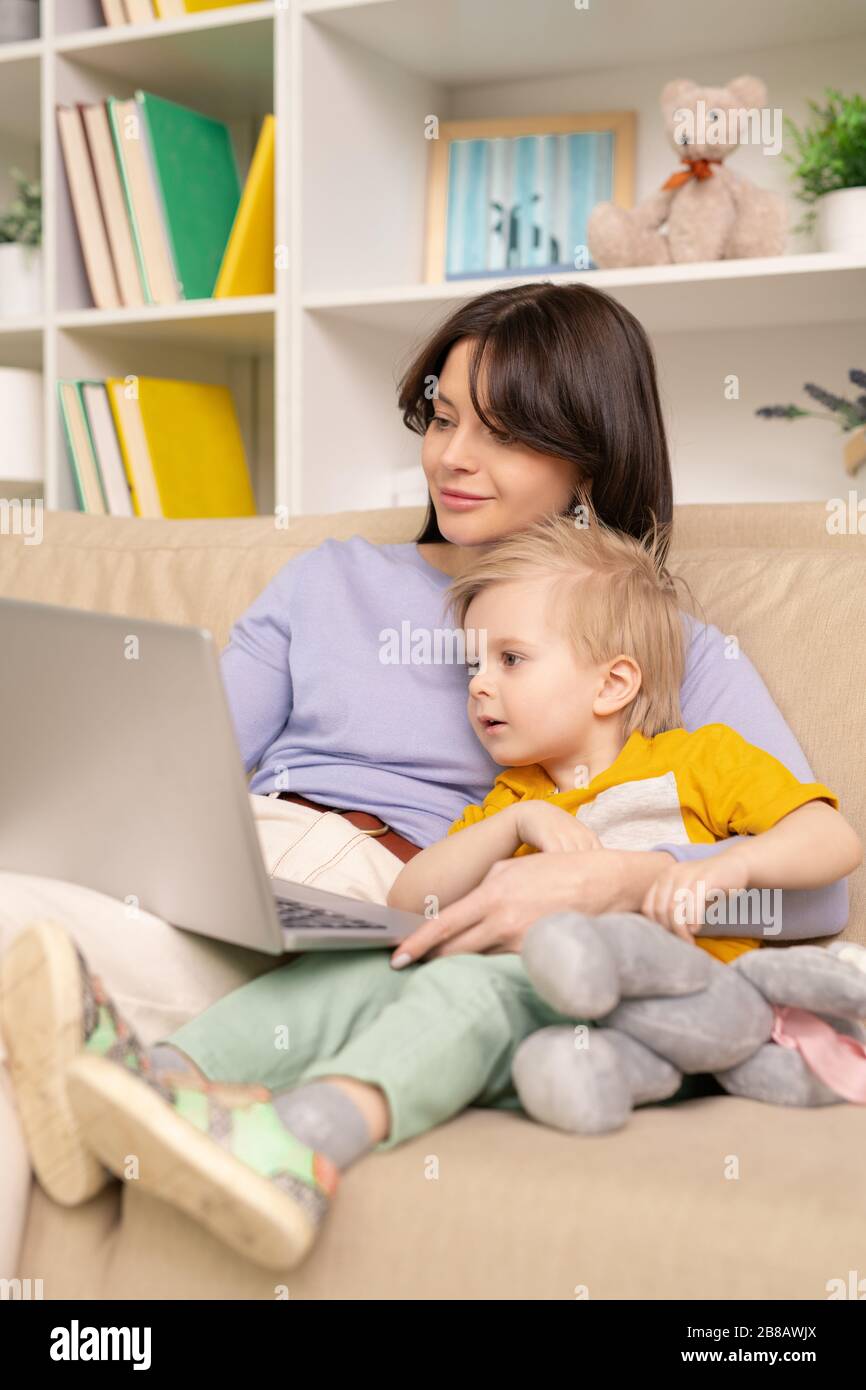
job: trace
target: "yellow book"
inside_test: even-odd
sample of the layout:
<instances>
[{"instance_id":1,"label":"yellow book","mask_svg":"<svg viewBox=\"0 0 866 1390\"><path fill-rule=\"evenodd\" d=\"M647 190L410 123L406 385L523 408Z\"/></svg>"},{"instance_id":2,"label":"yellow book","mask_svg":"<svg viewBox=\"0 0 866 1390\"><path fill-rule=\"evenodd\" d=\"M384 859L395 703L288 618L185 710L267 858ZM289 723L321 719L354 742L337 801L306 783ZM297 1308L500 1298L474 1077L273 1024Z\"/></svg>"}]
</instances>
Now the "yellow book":
<instances>
[{"instance_id":1,"label":"yellow book","mask_svg":"<svg viewBox=\"0 0 866 1390\"><path fill-rule=\"evenodd\" d=\"M105 383L109 405L114 423L123 465L130 491L134 516L155 517L162 515L141 425L140 410L127 399L128 385L124 379L106 379Z\"/></svg>"},{"instance_id":2,"label":"yellow book","mask_svg":"<svg viewBox=\"0 0 866 1390\"><path fill-rule=\"evenodd\" d=\"M229 387L193 381L138 377L136 394L127 390L123 378L106 381L136 515L187 518L255 515L255 501L233 398Z\"/></svg>"},{"instance_id":3,"label":"yellow book","mask_svg":"<svg viewBox=\"0 0 866 1390\"><path fill-rule=\"evenodd\" d=\"M161 18L175 18L186 13L197 13L212 9L223 8L241 4L254 3L254 0L153 0L157 16Z\"/></svg>"},{"instance_id":4,"label":"yellow book","mask_svg":"<svg viewBox=\"0 0 866 1390\"><path fill-rule=\"evenodd\" d=\"M275 117L267 114L264 120L213 292L214 299L246 295L271 294L274 290L274 201Z\"/></svg>"},{"instance_id":5,"label":"yellow book","mask_svg":"<svg viewBox=\"0 0 866 1390\"><path fill-rule=\"evenodd\" d=\"M254 0L184 0L186 11L189 13L197 13L212 9L231 7L240 4L254 3Z\"/></svg>"}]
</instances>

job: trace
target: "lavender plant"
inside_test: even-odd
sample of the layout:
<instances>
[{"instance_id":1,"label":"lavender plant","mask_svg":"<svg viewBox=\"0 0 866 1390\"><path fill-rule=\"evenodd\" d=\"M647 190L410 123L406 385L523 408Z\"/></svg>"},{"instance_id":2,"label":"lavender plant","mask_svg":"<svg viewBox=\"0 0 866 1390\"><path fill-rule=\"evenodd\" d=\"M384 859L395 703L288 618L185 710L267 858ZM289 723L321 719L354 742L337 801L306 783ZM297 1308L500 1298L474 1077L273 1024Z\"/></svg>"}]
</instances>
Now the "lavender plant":
<instances>
[{"instance_id":1,"label":"lavender plant","mask_svg":"<svg viewBox=\"0 0 866 1390\"><path fill-rule=\"evenodd\" d=\"M825 411L803 409L793 404L761 407L754 413L763 418L782 418L790 420L808 416L833 420L845 432L856 429L866 424L866 393L858 395L854 400L833 393L813 383L806 383L802 390L819 403L826 407ZM849 380L856 386L866 389L866 372L859 369L849 369Z\"/></svg>"}]
</instances>

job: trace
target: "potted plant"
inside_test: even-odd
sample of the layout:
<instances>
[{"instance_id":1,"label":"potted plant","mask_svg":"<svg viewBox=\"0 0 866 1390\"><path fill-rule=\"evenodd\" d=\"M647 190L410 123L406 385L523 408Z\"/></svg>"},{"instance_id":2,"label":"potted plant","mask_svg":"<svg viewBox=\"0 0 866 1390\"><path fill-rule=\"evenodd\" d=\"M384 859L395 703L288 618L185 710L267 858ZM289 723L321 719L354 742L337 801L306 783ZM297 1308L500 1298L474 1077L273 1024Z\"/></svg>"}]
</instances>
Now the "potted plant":
<instances>
[{"instance_id":1,"label":"potted plant","mask_svg":"<svg viewBox=\"0 0 866 1390\"><path fill-rule=\"evenodd\" d=\"M810 100L807 104L815 117L814 123L801 132L787 116L784 122L796 145L797 156L786 154L785 159L794 166L793 176L800 186L796 196L807 205L807 212L798 229L811 229L817 214L819 249L830 251L866 252L866 103L860 95L845 97L835 89L827 88L825 94L827 104L822 107Z\"/></svg>"},{"instance_id":2,"label":"potted plant","mask_svg":"<svg viewBox=\"0 0 866 1390\"><path fill-rule=\"evenodd\" d=\"M33 39L39 37L39 7L38 0L0 0L0 42L15 42Z\"/></svg>"},{"instance_id":3,"label":"potted plant","mask_svg":"<svg viewBox=\"0 0 866 1390\"><path fill-rule=\"evenodd\" d=\"M790 420L808 416L833 420L843 431L852 433L843 452L846 471L853 476L866 461L866 371L858 369L849 369L849 380L864 392L852 401L846 397L838 396L812 383L805 384L803 390L815 400L826 407L825 411L806 410L792 404L785 406L767 406L757 409L755 413L762 418L782 418Z\"/></svg>"},{"instance_id":4,"label":"potted plant","mask_svg":"<svg viewBox=\"0 0 866 1390\"><path fill-rule=\"evenodd\" d=\"M9 316L38 314L42 307L42 202L40 181L29 181L19 169L14 168L9 171L18 189L17 195L0 217L0 315Z\"/></svg>"}]
</instances>

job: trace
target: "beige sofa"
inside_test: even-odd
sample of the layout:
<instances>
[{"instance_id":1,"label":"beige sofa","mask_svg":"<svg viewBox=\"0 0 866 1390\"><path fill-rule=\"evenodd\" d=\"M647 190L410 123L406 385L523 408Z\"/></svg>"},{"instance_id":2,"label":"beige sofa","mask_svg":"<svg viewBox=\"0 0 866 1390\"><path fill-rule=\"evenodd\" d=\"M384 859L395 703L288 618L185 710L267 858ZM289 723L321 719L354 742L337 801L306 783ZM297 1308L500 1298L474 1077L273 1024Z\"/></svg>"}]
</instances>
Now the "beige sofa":
<instances>
[{"instance_id":1,"label":"beige sofa","mask_svg":"<svg viewBox=\"0 0 866 1390\"><path fill-rule=\"evenodd\" d=\"M866 1113L846 1103L817 1110L784 1109L722 1096L639 1110L621 1132L589 1139L549 1131L518 1113L473 1109L435 1131L351 1169L313 1257L283 1280L240 1259L167 1205L117 1182L83 1208L69 1210L53 1205L29 1178L9 1090L0 1088L0 1134L6 1250L0 1244L0 1276L42 1279L45 1298L271 1298L282 1281L293 1298L573 1299L582 1288L593 1298L824 1298L828 1281L864 1268ZM673 560L712 622L734 636L759 668L820 777L839 792L843 809L866 837L866 538L827 535L825 507L818 504L680 507ZM42 545L7 536L0 545L0 594L209 627L222 646L231 624L283 563L301 548L357 532L376 542L407 540L415 536L422 511L411 508L303 518L281 531L267 519L189 522L133 521L48 513ZM63 920L87 902L66 885L22 883L0 875L0 948L20 926L21 903ZM109 930L131 996L137 974L147 971L128 922ZM866 888L862 869L851 879L849 937L866 943ZM221 958L208 988L222 993L264 963ZM178 1021L193 1005L166 970L166 992ZM104 930L116 905L93 894L93 918ZM425 1158L438 1156L439 1178L427 1180ZM728 1177L732 1155L739 1161L739 1177Z\"/></svg>"}]
</instances>

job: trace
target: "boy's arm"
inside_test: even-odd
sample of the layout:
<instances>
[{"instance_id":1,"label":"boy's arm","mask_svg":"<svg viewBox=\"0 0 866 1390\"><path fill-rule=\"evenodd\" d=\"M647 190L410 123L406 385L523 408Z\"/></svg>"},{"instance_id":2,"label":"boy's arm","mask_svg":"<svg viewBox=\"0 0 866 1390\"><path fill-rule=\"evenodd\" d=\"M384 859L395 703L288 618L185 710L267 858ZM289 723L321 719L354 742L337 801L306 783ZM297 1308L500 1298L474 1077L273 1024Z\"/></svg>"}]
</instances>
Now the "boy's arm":
<instances>
[{"instance_id":1,"label":"boy's arm","mask_svg":"<svg viewBox=\"0 0 866 1390\"><path fill-rule=\"evenodd\" d=\"M741 649L733 660L729 638L713 625L705 626L695 619L686 618L689 640L686 674L681 691L682 723L689 731L717 721L733 728L751 743L771 753L800 780L806 783L814 778L811 767L758 672ZM780 941L791 941L836 935L847 925L849 914L848 881L843 878L815 890L783 890L784 913ZM658 844L653 849L666 851L677 862L703 861L708 871L712 871L711 861L728 848L722 841L706 844ZM744 927L742 935L758 934Z\"/></svg>"},{"instance_id":2,"label":"boy's arm","mask_svg":"<svg viewBox=\"0 0 866 1390\"><path fill-rule=\"evenodd\" d=\"M863 849L859 836L840 813L824 801L815 800L799 807L783 817L772 827L761 834L739 838L728 852L737 855L746 866L748 883L744 886L758 888L812 889L821 887L849 874L863 862Z\"/></svg>"},{"instance_id":3,"label":"boy's arm","mask_svg":"<svg viewBox=\"0 0 866 1390\"><path fill-rule=\"evenodd\" d=\"M764 832L738 837L723 846L711 861L675 863L662 871L648 890L639 910L687 941L704 922L703 907L707 893L754 889L816 889L841 874L847 875L862 862L863 852L859 838L841 814L825 801L816 800L792 809ZM774 909L772 920L746 931L738 921L737 934L761 937L778 933L783 913Z\"/></svg>"},{"instance_id":4,"label":"boy's arm","mask_svg":"<svg viewBox=\"0 0 866 1390\"><path fill-rule=\"evenodd\" d=\"M515 804L462 829L431 845L409 860L392 885L387 898L387 906L423 913L426 899L433 894L437 900L437 908L446 906L474 889L494 863L511 857L520 845Z\"/></svg>"}]
</instances>

